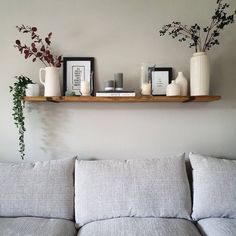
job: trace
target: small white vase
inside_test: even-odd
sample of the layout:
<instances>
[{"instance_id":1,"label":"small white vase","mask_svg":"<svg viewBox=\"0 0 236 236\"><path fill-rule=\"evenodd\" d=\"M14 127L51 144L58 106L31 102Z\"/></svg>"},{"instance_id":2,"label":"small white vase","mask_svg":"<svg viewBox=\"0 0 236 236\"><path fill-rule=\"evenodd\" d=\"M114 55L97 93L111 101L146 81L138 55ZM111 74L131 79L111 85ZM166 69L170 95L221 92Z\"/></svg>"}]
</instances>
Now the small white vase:
<instances>
[{"instance_id":1,"label":"small white vase","mask_svg":"<svg viewBox=\"0 0 236 236\"><path fill-rule=\"evenodd\" d=\"M39 78L40 82L44 85L44 96L61 96L61 91L60 87L59 74L58 69L55 67L46 67L44 68L40 68L39 73ZM44 71L45 71L45 76L43 80L42 73Z\"/></svg>"},{"instance_id":2,"label":"small white vase","mask_svg":"<svg viewBox=\"0 0 236 236\"><path fill-rule=\"evenodd\" d=\"M188 82L184 75L183 76L183 72L178 72L178 75L175 81L176 81L176 84L180 86L180 95L183 96L187 96L188 94Z\"/></svg>"},{"instance_id":3,"label":"small white vase","mask_svg":"<svg viewBox=\"0 0 236 236\"><path fill-rule=\"evenodd\" d=\"M174 80L172 80L171 84L168 85L166 91L166 96L180 96L180 87L177 83L176 85L176 81Z\"/></svg>"},{"instance_id":4,"label":"small white vase","mask_svg":"<svg viewBox=\"0 0 236 236\"><path fill-rule=\"evenodd\" d=\"M35 83L36 84L28 84L26 90L26 96L39 96L40 93L39 84Z\"/></svg>"},{"instance_id":5,"label":"small white vase","mask_svg":"<svg viewBox=\"0 0 236 236\"><path fill-rule=\"evenodd\" d=\"M209 60L207 54L204 52L200 52L198 53L194 53L191 59L190 68L190 84L191 96L196 96L209 95L210 79L210 69Z\"/></svg>"}]
</instances>

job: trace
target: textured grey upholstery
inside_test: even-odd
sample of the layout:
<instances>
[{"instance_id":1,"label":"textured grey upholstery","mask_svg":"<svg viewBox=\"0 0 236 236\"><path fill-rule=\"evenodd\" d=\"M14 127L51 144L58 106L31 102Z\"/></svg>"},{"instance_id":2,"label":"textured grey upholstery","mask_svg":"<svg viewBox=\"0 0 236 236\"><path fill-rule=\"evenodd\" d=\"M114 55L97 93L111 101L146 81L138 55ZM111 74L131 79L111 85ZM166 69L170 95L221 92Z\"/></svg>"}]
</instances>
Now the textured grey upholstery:
<instances>
[{"instance_id":1,"label":"textured grey upholstery","mask_svg":"<svg viewBox=\"0 0 236 236\"><path fill-rule=\"evenodd\" d=\"M33 217L20 217L18 218L0 218L0 235L3 236L75 236L77 233L76 228L75 230L74 222L68 220L58 219L35 218Z\"/></svg>"},{"instance_id":2,"label":"textured grey upholstery","mask_svg":"<svg viewBox=\"0 0 236 236\"><path fill-rule=\"evenodd\" d=\"M118 218L98 221L86 224L78 231L78 236L201 236L196 228L191 222L187 220L175 219L148 218L135 218L132 217L128 218Z\"/></svg>"},{"instance_id":3,"label":"textured grey upholstery","mask_svg":"<svg viewBox=\"0 0 236 236\"><path fill-rule=\"evenodd\" d=\"M32 163L0 163L0 216L8 217L27 216L31 216L55 218L74 219L74 187L73 185L74 181L73 177L75 158L66 159L47 161Z\"/></svg>"},{"instance_id":4,"label":"textured grey upholstery","mask_svg":"<svg viewBox=\"0 0 236 236\"><path fill-rule=\"evenodd\" d=\"M236 219L217 218L210 218L208 219L203 219L198 222L198 227L203 235L206 236L236 236Z\"/></svg>"},{"instance_id":5,"label":"textured grey upholstery","mask_svg":"<svg viewBox=\"0 0 236 236\"><path fill-rule=\"evenodd\" d=\"M131 216L138 217L157 217L190 218L191 208L190 192L186 172L184 158L177 156L177 157L154 159L156 160L130 160L126 161L122 160L86 161L80 161L76 160L75 175L75 206L76 222L81 226L89 222L117 217L124 217Z\"/></svg>"},{"instance_id":6,"label":"textured grey upholstery","mask_svg":"<svg viewBox=\"0 0 236 236\"><path fill-rule=\"evenodd\" d=\"M193 210L192 217L196 220L204 218L215 217L215 218L222 217L236 218L236 160L229 160L207 157L195 154L190 154L190 159L193 170Z\"/></svg>"}]
</instances>

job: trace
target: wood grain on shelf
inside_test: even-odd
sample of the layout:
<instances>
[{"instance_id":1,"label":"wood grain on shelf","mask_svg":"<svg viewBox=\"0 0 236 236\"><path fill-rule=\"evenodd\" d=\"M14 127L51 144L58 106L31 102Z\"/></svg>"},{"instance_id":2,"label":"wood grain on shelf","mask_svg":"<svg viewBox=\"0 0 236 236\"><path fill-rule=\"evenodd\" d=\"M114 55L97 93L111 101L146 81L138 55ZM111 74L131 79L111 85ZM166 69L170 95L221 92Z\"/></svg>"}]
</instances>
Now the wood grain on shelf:
<instances>
[{"instance_id":1,"label":"wood grain on shelf","mask_svg":"<svg viewBox=\"0 0 236 236\"><path fill-rule=\"evenodd\" d=\"M26 101L33 102L44 102L48 101L53 102L84 102L94 103L92 102L101 103L128 103L157 102L207 102L219 100L222 97L218 96L195 96L191 97L185 96L147 96L125 97L91 97L93 96L86 97L80 96L82 97L76 96L67 96L49 97L39 96L37 97L24 97L25 102Z\"/></svg>"}]
</instances>

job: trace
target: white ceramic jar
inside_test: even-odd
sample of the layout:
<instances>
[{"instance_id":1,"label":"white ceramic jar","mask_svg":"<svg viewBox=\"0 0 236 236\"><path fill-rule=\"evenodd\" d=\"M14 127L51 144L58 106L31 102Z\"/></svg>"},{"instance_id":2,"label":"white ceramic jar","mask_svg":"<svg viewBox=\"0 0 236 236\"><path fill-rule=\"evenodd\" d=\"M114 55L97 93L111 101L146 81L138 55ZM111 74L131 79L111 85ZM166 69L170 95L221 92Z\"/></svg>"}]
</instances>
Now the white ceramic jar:
<instances>
[{"instance_id":1,"label":"white ceramic jar","mask_svg":"<svg viewBox=\"0 0 236 236\"><path fill-rule=\"evenodd\" d=\"M180 96L180 87L178 84L177 85L175 80L172 80L171 85L170 83L167 87L166 94L166 96Z\"/></svg>"}]
</instances>

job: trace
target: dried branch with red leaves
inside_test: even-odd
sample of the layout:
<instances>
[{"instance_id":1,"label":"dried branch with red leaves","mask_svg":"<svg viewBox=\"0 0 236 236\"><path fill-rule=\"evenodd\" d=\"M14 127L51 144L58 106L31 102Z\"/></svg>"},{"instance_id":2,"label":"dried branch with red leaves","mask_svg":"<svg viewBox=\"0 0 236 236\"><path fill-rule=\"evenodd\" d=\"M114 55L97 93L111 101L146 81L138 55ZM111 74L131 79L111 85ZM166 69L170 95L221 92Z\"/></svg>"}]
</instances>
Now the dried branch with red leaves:
<instances>
[{"instance_id":1,"label":"dried branch with red leaves","mask_svg":"<svg viewBox=\"0 0 236 236\"><path fill-rule=\"evenodd\" d=\"M33 63L34 62L38 59L39 60L46 66L50 66L61 67L62 63L62 55L58 56L54 56L51 52L50 49L52 32L49 33L44 39L44 40L36 33L38 28L29 26L22 25L20 26L16 26L17 30L22 33L26 33L30 34L32 41L31 45L27 46L26 44L22 44L18 38L15 42L15 43L14 47L18 48L18 49L22 55L23 53L25 59L32 58Z\"/></svg>"}]
</instances>

